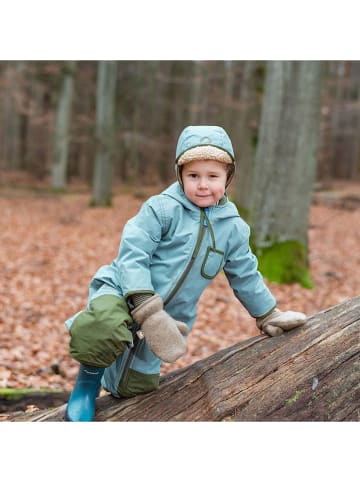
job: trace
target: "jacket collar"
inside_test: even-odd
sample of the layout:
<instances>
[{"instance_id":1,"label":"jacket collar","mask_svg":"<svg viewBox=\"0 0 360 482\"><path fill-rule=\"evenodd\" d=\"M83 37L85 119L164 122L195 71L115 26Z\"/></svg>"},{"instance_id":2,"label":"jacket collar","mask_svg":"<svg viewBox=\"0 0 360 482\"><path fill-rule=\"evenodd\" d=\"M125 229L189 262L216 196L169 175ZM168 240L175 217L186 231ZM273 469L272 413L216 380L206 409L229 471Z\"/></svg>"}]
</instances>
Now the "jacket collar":
<instances>
[{"instance_id":1,"label":"jacket collar","mask_svg":"<svg viewBox=\"0 0 360 482\"><path fill-rule=\"evenodd\" d=\"M178 201L186 209L190 210L194 212L198 212L201 208L192 203L186 196L179 182L175 182L166 189L160 194L168 196ZM217 216L221 218L231 217L234 216L234 210L232 204L228 200L226 193L216 206L211 206L211 210L216 210Z\"/></svg>"}]
</instances>

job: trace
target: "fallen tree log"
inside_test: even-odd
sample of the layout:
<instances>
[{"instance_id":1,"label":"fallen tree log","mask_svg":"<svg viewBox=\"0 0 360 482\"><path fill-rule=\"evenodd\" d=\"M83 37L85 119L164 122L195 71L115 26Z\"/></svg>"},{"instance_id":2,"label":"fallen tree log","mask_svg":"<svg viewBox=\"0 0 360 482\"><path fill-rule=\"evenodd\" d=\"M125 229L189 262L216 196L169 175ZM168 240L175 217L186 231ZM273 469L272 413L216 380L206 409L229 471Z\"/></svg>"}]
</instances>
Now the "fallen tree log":
<instances>
[{"instance_id":1,"label":"fallen tree log","mask_svg":"<svg viewBox=\"0 0 360 482\"><path fill-rule=\"evenodd\" d=\"M130 399L119 400L109 395L98 398L95 420L100 421L343 421L360 420L360 295L310 317L305 325L279 337L272 338L262 335L222 350L207 358L162 377L160 387L157 391ZM65 409L64 405L58 408L26 414L15 419L19 421L63 421Z\"/></svg>"}]
</instances>

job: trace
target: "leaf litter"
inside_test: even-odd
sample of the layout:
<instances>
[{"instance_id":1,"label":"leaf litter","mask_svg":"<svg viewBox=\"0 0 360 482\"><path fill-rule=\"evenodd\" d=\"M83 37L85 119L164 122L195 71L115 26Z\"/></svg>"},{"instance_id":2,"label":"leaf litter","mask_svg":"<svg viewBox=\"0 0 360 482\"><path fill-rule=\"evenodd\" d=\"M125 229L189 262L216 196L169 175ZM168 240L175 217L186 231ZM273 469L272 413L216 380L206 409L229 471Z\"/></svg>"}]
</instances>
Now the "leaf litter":
<instances>
[{"instance_id":1,"label":"leaf litter","mask_svg":"<svg viewBox=\"0 0 360 482\"><path fill-rule=\"evenodd\" d=\"M136 214L142 203L144 196L129 194L116 194L112 208L89 208L89 193L75 193L63 195L38 194L16 189L5 189L0 195L0 276L0 388L47 388L71 391L79 364L71 358L68 352L69 335L63 322L78 311L85 309L89 282L95 272L101 265L110 263L117 253L123 227L127 219ZM309 262L315 288L310 291L296 284L282 286L265 281L276 297L279 309L301 311L310 315L358 295L360 291L360 230L360 203L347 208L334 203L330 204L317 197L311 208L309 230ZM199 300L197 320L188 339L187 354L175 363L162 365L162 374L186 366L215 352L260 334L253 319L236 299L224 275L220 273L206 289ZM359 191L359 184L354 186Z\"/></svg>"}]
</instances>

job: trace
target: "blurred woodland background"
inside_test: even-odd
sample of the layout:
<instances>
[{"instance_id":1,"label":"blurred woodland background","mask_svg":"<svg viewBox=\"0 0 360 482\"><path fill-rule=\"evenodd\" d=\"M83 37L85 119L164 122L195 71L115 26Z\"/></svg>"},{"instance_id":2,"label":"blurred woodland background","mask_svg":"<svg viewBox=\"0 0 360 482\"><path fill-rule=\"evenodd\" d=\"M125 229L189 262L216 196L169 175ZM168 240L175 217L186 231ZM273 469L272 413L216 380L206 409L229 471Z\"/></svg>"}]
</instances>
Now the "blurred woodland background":
<instances>
[{"instance_id":1,"label":"blurred woodland background","mask_svg":"<svg viewBox=\"0 0 360 482\"><path fill-rule=\"evenodd\" d=\"M237 170L229 195L252 228L252 247L259 258L260 268L276 297L280 308L314 312L358 294L360 186L360 61L130 61L0 61L0 270L2 277L0 288L0 387L20 388L45 386L70 390L78 365L69 357L64 319L85 307L88 284L95 270L102 264L108 264L116 254L123 224L136 213L144 199L175 181L174 160L177 139L182 129L189 124L222 125L231 136L236 156ZM256 328L225 283L225 278L219 275L200 299L197 324L190 337L188 354L175 366L164 366L164 372L188 364L219 349L257 334Z\"/></svg>"},{"instance_id":2,"label":"blurred woodland background","mask_svg":"<svg viewBox=\"0 0 360 482\"><path fill-rule=\"evenodd\" d=\"M39 179L48 179L49 187L64 189L73 179L80 179L90 185L96 184L96 154L99 142L112 142L112 180L121 183L149 184L173 179L173 161L176 140L183 127L189 124L218 124L223 126L232 138L240 169L254 157L258 139L267 68L284 69L300 68L304 62L226 61L120 61L116 62L74 61L9 61L0 63L0 172L23 171ZM305 63L307 71L320 66L322 70L321 88L319 92L321 109L317 162L317 179L321 181L335 178L360 180L360 61L314 61ZM299 75L284 81L290 83L290 93L296 91ZM303 78L300 88L305 92L311 80ZM106 136L102 135L101 126L107 122ZM287 89L285 83L277 89Z\"/></svg>"},{"instance_id":3,"label":"blurred woodland background","mask_svg":"<svg viewBox=\"0 0 360 482\"><path fill-rule=\"evenodd\" d=\"M336 179L358 181L360 177L360 120L359 97L360 61L92 61L16 61L0 63L0 173L24 173L47 184L48 188L58 192L65 191L73 181L80 182L91 189L91 206L111 206L114 189L126 186L165 185L174 180L174 155L177 138L184 126L191 124L223 125L233 141L237 162L237 175L230 192L241 214L252 226L252 247L259 259L261 270L268 279L281 282L299 281L303 286L311 287L307 264L309 210L315 185Z\"/></svg>"}]
</instances>

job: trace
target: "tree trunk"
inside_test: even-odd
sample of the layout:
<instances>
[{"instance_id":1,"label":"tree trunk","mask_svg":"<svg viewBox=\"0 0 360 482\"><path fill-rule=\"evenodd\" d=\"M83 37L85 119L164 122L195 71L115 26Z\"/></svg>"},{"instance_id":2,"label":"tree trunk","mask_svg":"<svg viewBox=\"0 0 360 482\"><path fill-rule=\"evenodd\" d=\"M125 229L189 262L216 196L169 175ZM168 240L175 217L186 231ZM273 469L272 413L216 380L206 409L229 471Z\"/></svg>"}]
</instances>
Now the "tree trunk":
<instances>
[{"instance_id":1,"label":"tree trunk","mask_svg":"<svg viewBox=\"0 0 360 482\"><path fill-rule=\"evenodd\" d=\"M168 159L174 159L174 154L175 150L174 146L174 142L169 143L169 139L176 139L179 133L178 131L174 135L176 118L174 104L176 99L177 83L173 81L176 79L178 69L177 67L178 61L174 60L172 61L166 62L165 78L166 86L163 93L163 101L162 118L161 141L160 139L161 146L160 155L158 156L157 167L159 178L161 183L167 183L174 174L173 163Z\"/></svg>"},{"instance_id":2,"label":"tree trunk","mask_svg":"<svg viewBox=\"0 0 360 482\"><path fill-rule=\"evenodd\" d=\"M223 61L224 73L223 90L222 113L222 125L225 130L229 132L233 123L234 114L233 109L233 95L235 80L235 62L230 60Z\"/></svg>"},{"instance_id":3,"label":"tree trunk","mask_svg":"<svg viewBox=\"0 0 360 482\"><path fill-rule=\"evenodd\" d=\"M28 104L28 120L26 134L25 158L24 159L26 170L36 177L40 178L45 175L46 171L45 169L48 151L46 142L44 142L44 137L50 134L44 129L44 125L42 122L45 112L43 100L44 100L44 85L35 79L34 72L30 72L30 77L32 81L31 85L29 87L29 92L30 98Z\"/></svg>"},{"instance_id":4,"label":"tree trunk","mask_svg":"<svg viewBox=\"0 0 360 482\"><path fill-rule=\"evenodd\" d=\"M111 205L112 189L112 171L114 140L115 110L116 89L117 77L117 61L99 61L98 68L96 111L96 135L97 147L94 170L92 202L92 206L107 206Z\"/></svg>"},{"instance_id":5,"label":"tree trunk","mask_svg":"<svg viewBox=\"0 0 360 482\"><path fill-rule=\"evenodd\" d=\"M139 61L135 61L134 77L133 79L134 95L132 99L132 108L133 112L132 121L132 134L129 138L129 148L127 152L128 154L132 172L131 179L131 183L141 182L142 173L141 172L142 168L141 163L141 152L142 146L140 140L143 133L142 126L142 118L145 114L144 110L145 92L144 93L146 75L147 63Z\"/></svg>"},{"instance_id":6,"label":"tree trunk","mask_svg":"<svg viewBox=\"0 0 360 482\"><path fill-rule=\"evenodd\" d=\"M360 180L360 114L358 106L352 108L353 115L352 122L351 137L354 148L353 150L354 152L352 159L349 180L356 181ZM360 78L360 62L352 62L350 67L351 75L350 77L352 81L351 83L353 90L353 95L358 103L360 99L360 88L358 79Z\"/></svg>"},{"instance_id":7,"label":"tree trunk","mask_svg":"<svg viewBox=\"0 0 360 482\"><path fill-rule=\"evenodd\" d=\"M0 111L0 167L3 169L13 169L15 170L20 168L19 156L20 124L20 118L16 101L20 93L20 80L24 63L22 62L10 62L5 62L3 77L3 87L2 85L3 94L0 99L1 106Z\"/></svg>"},{"instance_id":8,"label":"tree trunk","mask_svg":"<svg viewBox=\"0 0 360 482\"><path fill-rule=\"evenodd\" d=\"M207 105L207 100L206 96L207 90L207 66L205 61L194 61L194 66L193 83L191 96L190 103L190 124L194 125L203 123L207 123L202 121L205 117L205 112Z\"/></svg>"},{"instance_id":9,"label":"tree trunk","mask_svg":"<svg viewBox=\"0 0 360 482\"><path fill-rule=\"evenodd\" d=\"M318 138L320 109L321 77L322 63L317 61L291 62L273 61L267 63L267 72L258 146L255 157L254 178L250 211L250 223L253 228L253 246L258 257L260 270L268 280L282 283L297 282L306 287L312 287L307 260L307 244L308 220L316 169L316 153Z\"/></svg>"},{"instance_id":10,"label":"tree trunk","mask_svg":"<svg viewBox=\"0 0 360 482\"><path fill-rule=\"evenodd\" d=\"M274 338L261 335L223 350L190 366L173 372L163 377L158 391L130 399L120 400L108 395L98 398L95 420L100 421L325 421L360 420L360 295L308 318L306 325ZM14 419L21 421L63 421L65 405L58 408L24 415Z\"/></svg>"},{"instance_id":11,"label":"tree trunk","mask_svg":"<svg viewBox=\"0 0 360 482\"><path fill-rule=\"evenodd\" d=\"M63 71L63 79L56 114L56 121L54 137L54 149L52 167L52 188L56 190L61 190L65 189L68 160L68 155L70 135L70 124L74 90L74 73L76 66L76 62L70 61L65 64Z\"/></svg>"},{"instance_id":12,"label":"tree trunk","mask_svg":"<svg viewBox=\"0 0 360 482\"><path fill-rule=\"evenodd\" d=\"M258 102L256 97L255 74L258 62L254 61L245 61L243 68L243 77L241 85L240 98L240 111L237 116L237 120L235 124L236 133L234 137L235 141L234 146L237 163L236 180L234 199L241 215L248 221L251 194L253 183L254 159L255 154L254 141L254 124L257 124L259 115L257 106Z\"/></svg>"}]
</instances>

